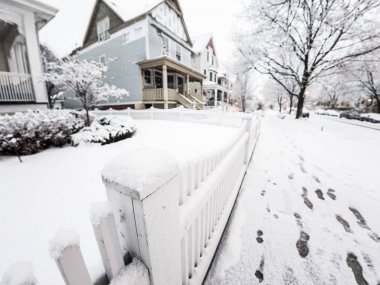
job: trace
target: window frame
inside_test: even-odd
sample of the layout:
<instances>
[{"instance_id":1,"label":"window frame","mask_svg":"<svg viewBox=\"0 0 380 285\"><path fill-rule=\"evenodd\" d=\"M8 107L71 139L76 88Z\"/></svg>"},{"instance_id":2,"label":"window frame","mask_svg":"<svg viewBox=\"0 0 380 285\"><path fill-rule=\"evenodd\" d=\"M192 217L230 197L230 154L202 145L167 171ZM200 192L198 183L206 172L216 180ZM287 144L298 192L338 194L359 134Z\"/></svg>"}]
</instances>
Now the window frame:
<instances>
[{"instance_id":1,"label":"window frame","mask_svg":"<svg viewBox=\"0 0 380 285\"><path fill-rule=\"evenodd\" d=\"M105 17L97 22L97 34L98 40L99 42L104 41L105 41L110 38L110 20L108 16Z\"/></svg>"}]
</instances>

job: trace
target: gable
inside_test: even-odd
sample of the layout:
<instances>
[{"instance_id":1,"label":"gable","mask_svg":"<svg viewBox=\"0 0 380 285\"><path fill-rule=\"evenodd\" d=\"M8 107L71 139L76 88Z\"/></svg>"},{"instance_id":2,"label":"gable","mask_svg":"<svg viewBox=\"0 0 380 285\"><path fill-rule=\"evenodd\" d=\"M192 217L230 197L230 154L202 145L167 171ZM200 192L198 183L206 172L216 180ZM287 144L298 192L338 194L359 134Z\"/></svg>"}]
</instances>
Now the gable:
<instances>
[{"instance_id":1,"label":"gable","mask_svg":"<svg viewBox=\"0 0 380 285\"><path fill-rule=\"evenodd\" d=\"M157 22L161 24L167 28L176 35L187 43L191 44L191 40L183 17L182 11L177 0L166 0L151 11L151 15Z\"/></svg>"},{"instance_id":2,"label":"gable","mask_svg":"<svg viewBox=\"0 0 380 285\"><path fill-rule=\"evenodd\" d=\"M208 43L206 47L207 49L210 48L212 49L214 57L215 55L216 57L216 53L213 41L213 39L211 38Z\"/></svg>"},{"instance_id":3,"label":"gable","mask_svg":"<svg viewBox=\"0 0 380 285\"><path fill-rule=\"evenodd\" d=\"M122 19L106 4L102 0L98 0L95 5L86 34L85 39L83 45L85 47L90 45L98 41L97 27L97 23L107 17L109 18L109 30L111 33L116 30L124 23Z\"/></svg>"}]
</instances>

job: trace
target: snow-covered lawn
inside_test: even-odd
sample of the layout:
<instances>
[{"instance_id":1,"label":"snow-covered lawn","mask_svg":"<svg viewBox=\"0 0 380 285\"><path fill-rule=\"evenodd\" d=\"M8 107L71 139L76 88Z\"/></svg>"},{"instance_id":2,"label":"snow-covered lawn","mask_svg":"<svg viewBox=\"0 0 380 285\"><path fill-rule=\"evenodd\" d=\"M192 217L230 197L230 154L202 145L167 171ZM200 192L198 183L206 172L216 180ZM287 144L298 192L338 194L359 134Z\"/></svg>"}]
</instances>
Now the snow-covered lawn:
<instances>
[{"instance_id":1,"label":"snow-covered lawn","mask_svg":"<svg viewBox=\"0 0 380 285\"><path fill-rule=\"evenodd\" d=\"M267 115L262 125L262 134L228 227L205 284L323 284L380 284L380 178L380 133L376 130L334 121L322 116L314 116L307 120L297 120L287 117L283 120L274 115Z\"/></svg>"},{"instance_id":2,"label":"snow-covered lawn","mask_svg":"<svg viewBox=\"0 0 380 285\"><path fill-rule=\"evenodd\" d=\"M175 155L180 162L201 156L210 150L224 147L230 143L238 129L233 128L165 121L142 121L136 121L137 133L133 138L106 146L90 145L47 150L35 155L23 157L24 163L20 164L16 157L0 157L0 223L1 227L0 238L0 279L3 274L13 263L25 260L34 263L35 274L40 284L49 284L60 285L64 283L54 262L48 253L49 241L60 228L75 229L80 235L80 242L86 263L93 278L98 277L103 271L88 212L93 203L106 200L105 190L102 183L100 175L101 170L111 158L125 152L139 147L146 146L168 151Z\"/></svg>"}]
</instances>

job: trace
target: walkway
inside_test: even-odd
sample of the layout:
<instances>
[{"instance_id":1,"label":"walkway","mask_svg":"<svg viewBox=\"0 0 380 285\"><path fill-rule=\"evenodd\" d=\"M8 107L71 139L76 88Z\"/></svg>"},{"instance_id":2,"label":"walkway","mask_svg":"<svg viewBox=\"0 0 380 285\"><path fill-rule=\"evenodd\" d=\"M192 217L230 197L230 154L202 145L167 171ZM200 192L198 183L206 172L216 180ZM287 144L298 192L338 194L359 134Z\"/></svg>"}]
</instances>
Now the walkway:
<instances>
[{"instance_id":1,"label":"walkway","mask_svg":"<svg viewBox=\"0 0 380 285\"><path fill-rule=\"evenodd\" d=\"M254 158L246 177L226 231L206 280L205 285L218 284L298 284L302 285L313 284L380 284L380 221L379 217L380 197L379 163L380 155L380 137L377 131L337 122L321 117L313 117L307 120L295 120L288 117L283 120L274 115L268 115L263 122L262 133Z\"/></svg>"}]
</instances>

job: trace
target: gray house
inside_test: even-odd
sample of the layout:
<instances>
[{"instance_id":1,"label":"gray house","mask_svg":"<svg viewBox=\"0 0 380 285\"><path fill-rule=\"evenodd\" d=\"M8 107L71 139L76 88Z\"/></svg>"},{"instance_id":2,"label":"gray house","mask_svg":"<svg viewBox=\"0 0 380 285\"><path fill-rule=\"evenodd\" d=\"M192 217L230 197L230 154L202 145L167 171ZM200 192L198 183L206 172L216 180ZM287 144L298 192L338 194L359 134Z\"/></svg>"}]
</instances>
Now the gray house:
<instances>
[{"instance_id":1,"label":"gray house","mask_svg":"<svg viewBox=\"0 0 380 285\"><path fill-rule=\"evenodd\" d=\"M83 47L77 50L79 58L89 60L96 60L108 65L107 78L107 83L129 91L129 96L115 101L102 102L97 107L101 109L111 108L118 109L130 108L139 109L149 108L153 106L157 108L173 108L181 105L190 108L203 109L203 97L202 92L192 93L190 87L194 82L198 82L202 89L204 74L192 68L192 43L188 33L179 2L175 0L142 0L128 6L129 1L117 0L97 0L95 4L83 43Z\"/></svg>"}]
</instances>

